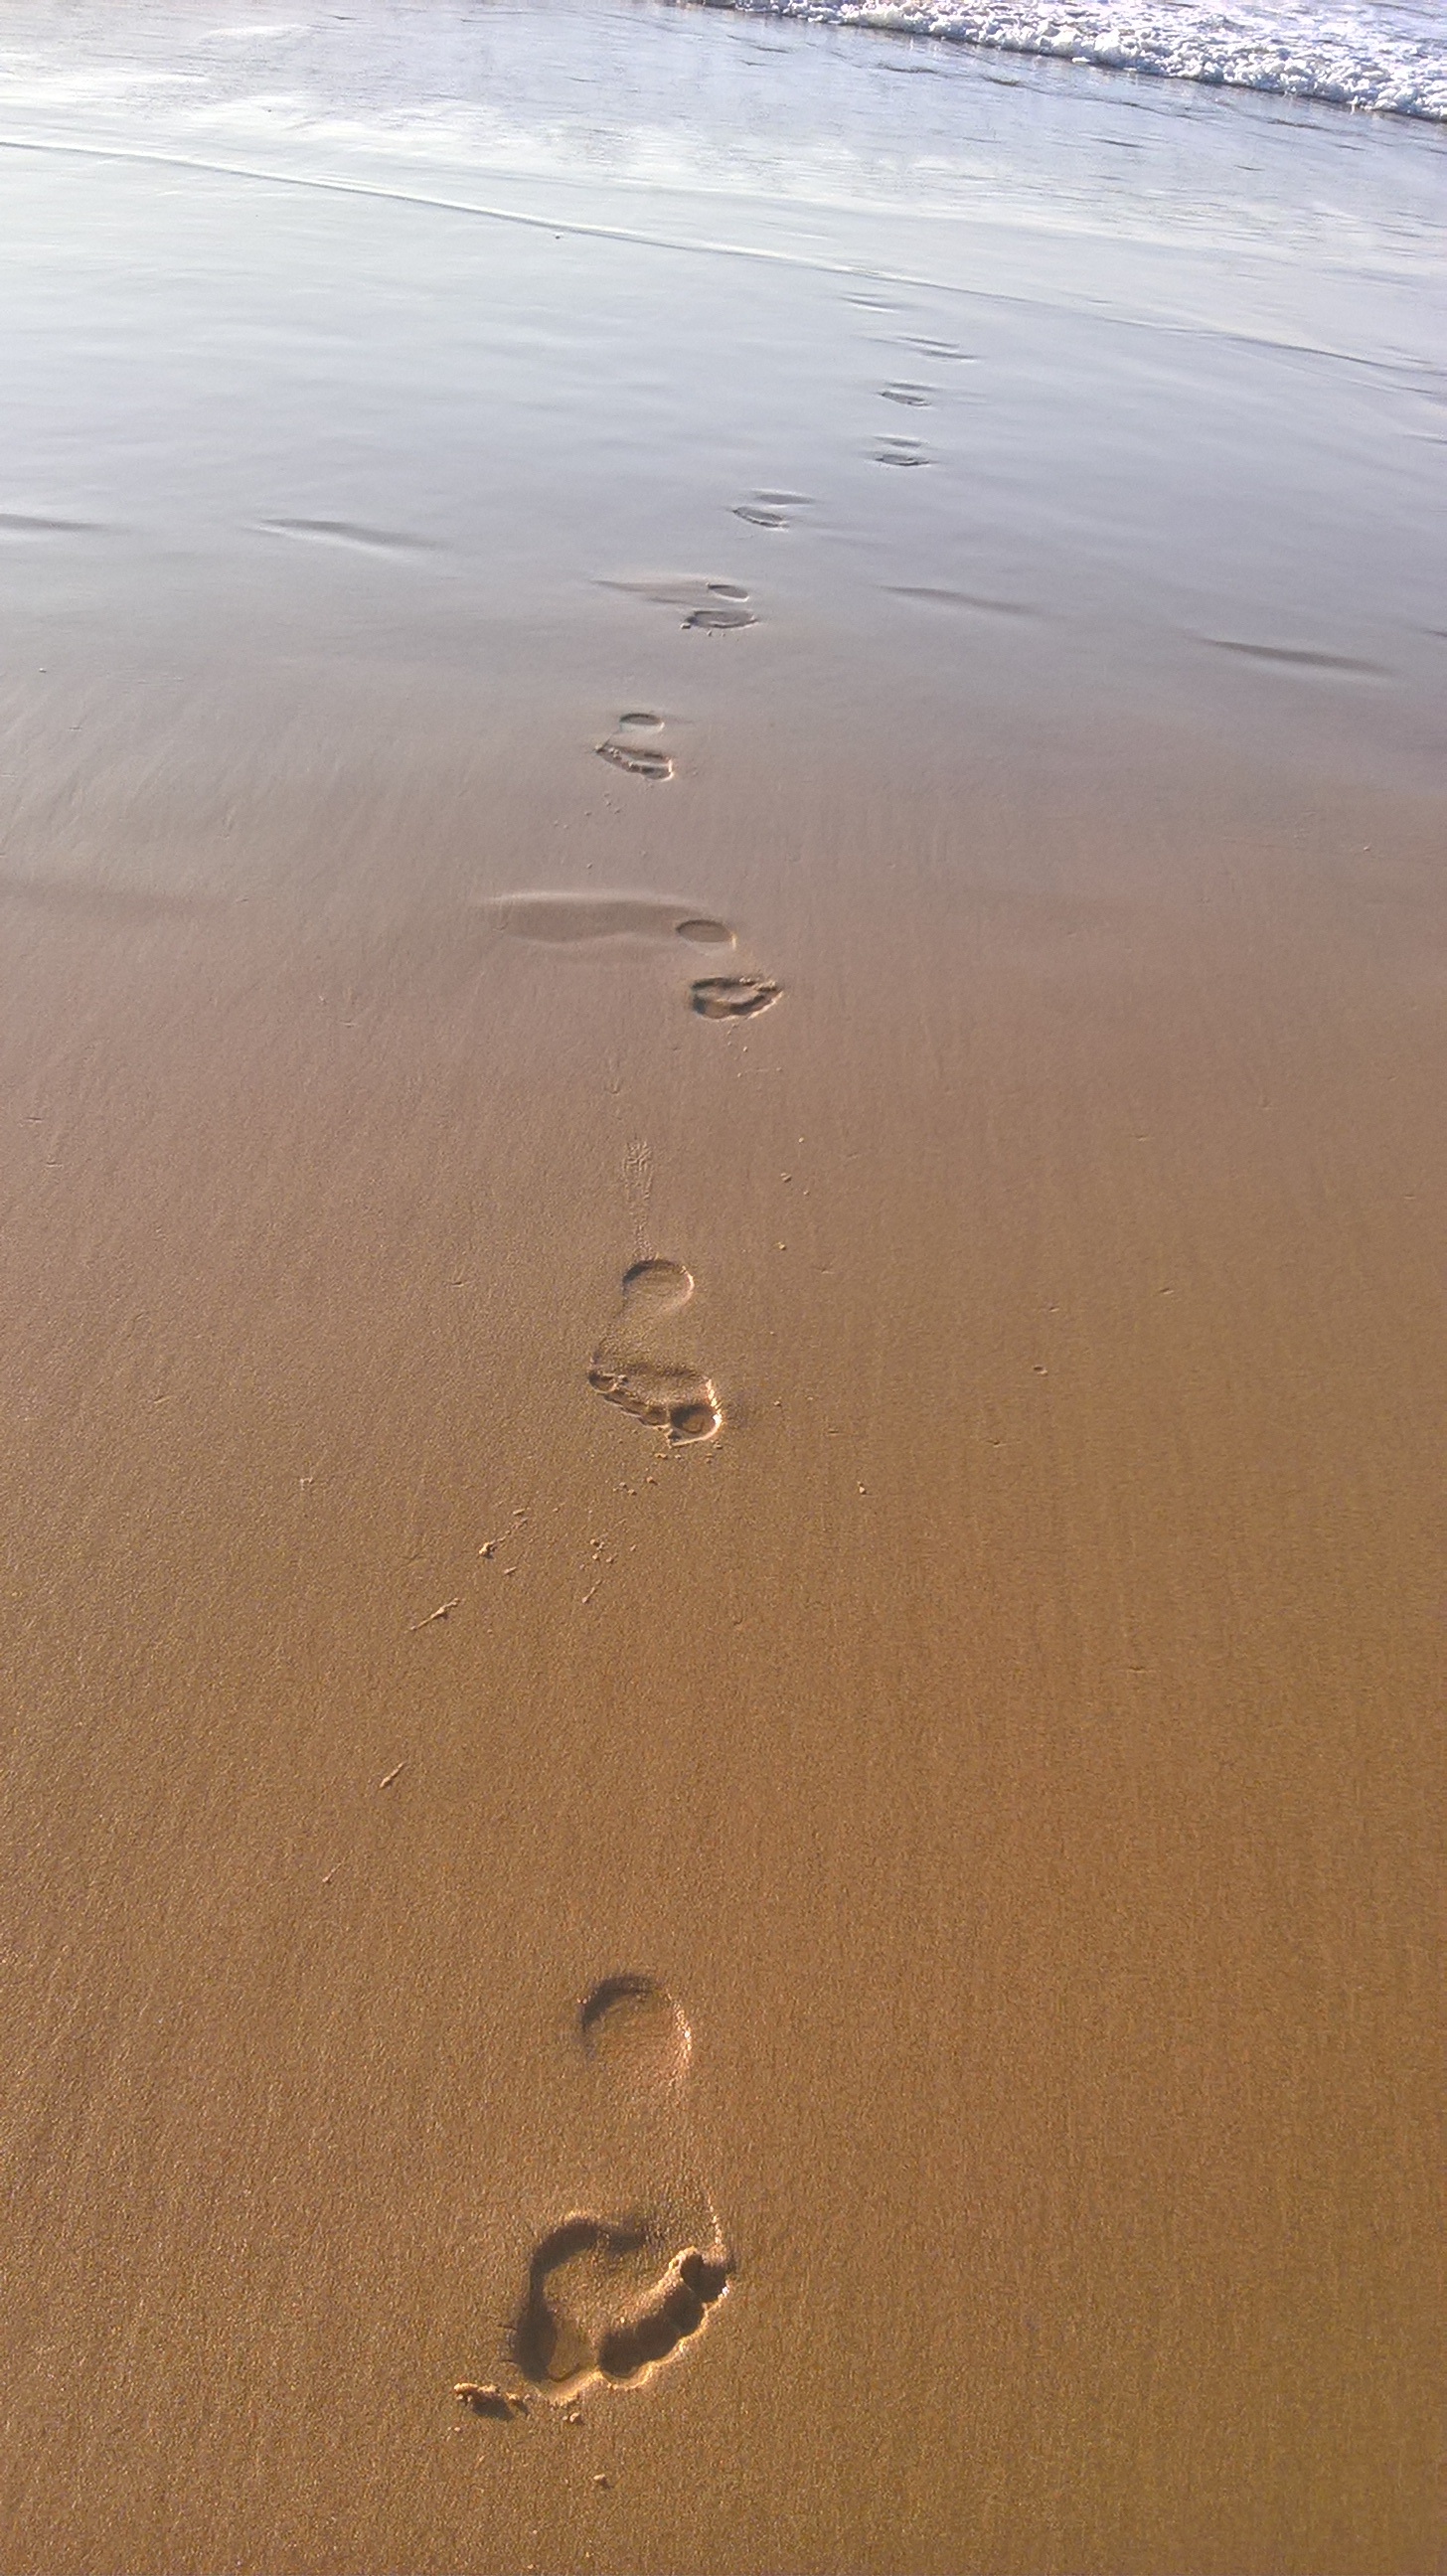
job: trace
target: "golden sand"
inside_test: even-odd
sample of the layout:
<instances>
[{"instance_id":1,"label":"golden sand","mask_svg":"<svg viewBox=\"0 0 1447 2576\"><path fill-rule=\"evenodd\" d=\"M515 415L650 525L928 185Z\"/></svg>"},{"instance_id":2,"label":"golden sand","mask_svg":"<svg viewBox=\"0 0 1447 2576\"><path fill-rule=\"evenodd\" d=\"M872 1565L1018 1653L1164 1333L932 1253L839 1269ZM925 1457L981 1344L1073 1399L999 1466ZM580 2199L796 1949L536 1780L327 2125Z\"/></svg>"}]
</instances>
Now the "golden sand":
<instances>
[{"instance_id":1,"label":"golden sand","mask_svg":"<svg viewBox=\"0 0 1447 2576\"><path fill-rule=\"evenodd\" d=\"M49 555L61 608L8 680L0 1029L9 1172L4 1309L8 1763L4 2568L14 2576L582 2576L1294 2576L1414 2576L1434 2561L1428 1897L1442 1646L1438 1503L1444 807L1422 782L1414 701L1332 661L1250 666L1071 615L1035 565L972 592L947 562L948 362L913 354L937 476L876 470L872 381L808 485L700 450L696 493L621 531L607 439L550 521L514 455L516 509L556 545L598 522L555 594L478 558L404 564L380 544L411 521L401 466L386 517L263 484L193 559ZM869 334L943 326L831 302L842 374L884 365ZM783 281L757 327L821 329L814 288ZM1341 640L1286 610L1258 639Z\"/></svg>"}]
</instances>

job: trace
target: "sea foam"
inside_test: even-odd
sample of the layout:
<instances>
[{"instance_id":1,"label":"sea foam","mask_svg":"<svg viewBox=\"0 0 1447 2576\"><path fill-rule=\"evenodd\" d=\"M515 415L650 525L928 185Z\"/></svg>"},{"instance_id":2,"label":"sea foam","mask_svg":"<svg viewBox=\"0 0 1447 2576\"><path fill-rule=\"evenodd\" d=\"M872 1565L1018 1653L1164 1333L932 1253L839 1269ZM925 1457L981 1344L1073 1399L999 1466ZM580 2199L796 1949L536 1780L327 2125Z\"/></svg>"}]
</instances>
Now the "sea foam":
<instances>
[{"instance_id":1,"label":"sea foam","mask_svg":"<svg viewBox=\"0 0 1447 2576\"><path fill-rule=\"evenodd\" d=\"M708 4L756 14L921 36L1099 67L1315 100L1351 108L1447 122L1447 20L1438 0L1249 0L1226 9L1203 0L1127 0L1124 6L1108 0L708 0Z\"/></svg>"}]
</instances>

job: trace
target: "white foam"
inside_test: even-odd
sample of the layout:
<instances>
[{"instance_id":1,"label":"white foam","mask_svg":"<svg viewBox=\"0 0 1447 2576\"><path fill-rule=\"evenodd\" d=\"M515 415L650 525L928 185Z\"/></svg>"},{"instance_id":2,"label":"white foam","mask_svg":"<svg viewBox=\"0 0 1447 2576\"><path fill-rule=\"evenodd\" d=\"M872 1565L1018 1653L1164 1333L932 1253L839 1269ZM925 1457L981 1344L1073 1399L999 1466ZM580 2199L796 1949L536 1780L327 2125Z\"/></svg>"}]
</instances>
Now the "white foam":
<instances>
[{"instance_id":1,"label":"white foam","mask_svg":"<svg viewBox=\"0 0 1447 2576\"><path fill-rule=\"evenodd\" d=\"M924 36L982 47L1447 122L1447 19L1439 0L1246 0L1227 8L1206 0L1004 0L708 0L749 13Z\"/></svg>"}]
</instances>

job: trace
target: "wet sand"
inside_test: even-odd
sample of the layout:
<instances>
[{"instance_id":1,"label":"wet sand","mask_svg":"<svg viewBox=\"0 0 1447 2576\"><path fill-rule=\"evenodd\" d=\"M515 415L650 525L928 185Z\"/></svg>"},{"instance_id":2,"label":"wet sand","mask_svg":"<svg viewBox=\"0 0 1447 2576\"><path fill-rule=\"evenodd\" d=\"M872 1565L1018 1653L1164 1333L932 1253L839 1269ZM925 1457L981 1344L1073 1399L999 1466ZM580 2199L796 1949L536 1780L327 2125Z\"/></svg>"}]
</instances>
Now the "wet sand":
<instances>
[{"instance_id":1,"label":"wet sand","mask_svg":"<svg viewBox=\"0 0 1447 2576\"><path fill-rule=\"evenodd\" d=\"M23 358L0 526L6 572L0 939L7 1187L6 2441L0 2563L18 2576L569 2571L1401 2576L1436 2563L1429 1824L1438 1770L1444 896L1430 475L1441 394L1410 245L1382 233L1299 270L1313 334L1272 330L1289 290L1242 218L1208 292L1155 206L1105 245L962 208L785 197L757 171L708 201L634 170L473 168L510 220L459 215L461 162L404 178L398 134L288 128L262 181L217 106L60 107L35 73L0 167L24 257L9 292ZM712 132L729 130L757 29L598 3L553 12L557 98L595 43L710 72ZM772 29L796 96L932 54ZM1045 186L1031 149L1072 103L1043 67L993 148ZM1320 114L1317 175L1361 128Z\"/></svg>"}]
</instances>

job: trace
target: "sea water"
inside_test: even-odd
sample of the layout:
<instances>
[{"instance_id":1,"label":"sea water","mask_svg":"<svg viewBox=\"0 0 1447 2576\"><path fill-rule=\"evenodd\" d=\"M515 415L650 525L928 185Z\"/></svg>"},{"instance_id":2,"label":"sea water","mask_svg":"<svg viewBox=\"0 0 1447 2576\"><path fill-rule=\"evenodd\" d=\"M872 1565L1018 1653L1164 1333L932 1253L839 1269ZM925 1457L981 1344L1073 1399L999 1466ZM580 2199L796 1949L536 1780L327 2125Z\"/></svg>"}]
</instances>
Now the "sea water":
<instances>
[{"instance_id":1,"label":"sea water","mask_svg":"<svg viewBox=\"0 0 1447 2576\"><path fill-rule=\"evenodd\" d=\"M1439 0L1248 0L1227 9L1203 0L1018 0L706 0L756 14L898 33L1117 70L1320 100L1347 107L1447 121L1447 22Z\"/></svg>"},{"instance_id":2,"label":"sea water","mask_svg":"<svg viewBox=\"0 0 1447 2576\"><path fill-rule=\"evenodd\" d=\"M530 632L551 655L645 577L744 582L796 564L816 643L927 616L939 592L986 618L1005 695L1176 692L1228 738L1285 688L1317 697L1334 751L1350 729L1373 763L1435 774L1443 663L1443 128L1432 121L865 26L672 0L351 0L347 11L274 0L8 0L0 56L0 226L6 235L3 538L7 580L43 624L153 626L246 615L327 639L375 611L420 660L485 611L519 668ZM757 532L739 508L772 488L810 494L809 541Z\"/></svg>"}]
</instances>

